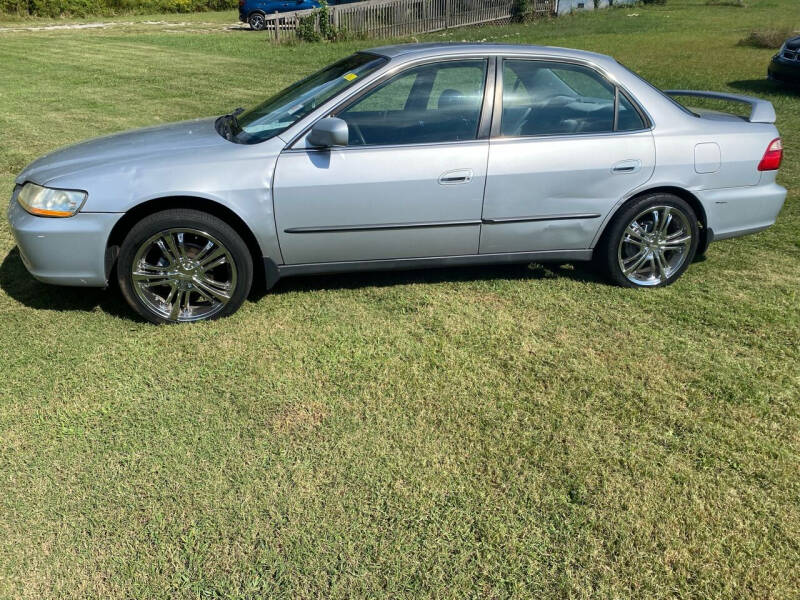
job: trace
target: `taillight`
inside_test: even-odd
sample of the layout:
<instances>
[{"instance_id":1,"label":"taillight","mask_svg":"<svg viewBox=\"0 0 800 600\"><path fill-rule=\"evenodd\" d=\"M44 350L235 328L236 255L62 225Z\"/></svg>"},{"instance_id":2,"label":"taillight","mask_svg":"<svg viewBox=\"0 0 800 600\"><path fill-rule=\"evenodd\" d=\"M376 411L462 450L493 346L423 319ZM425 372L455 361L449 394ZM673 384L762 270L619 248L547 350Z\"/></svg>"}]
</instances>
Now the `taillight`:
<instances>
[{"instance_id":1,"label":"taillight","mask_svg":"<svg viewBox=\"0 0 800 600\"><path fill-rule=\"evenodd\" d=\"M770 171L779 169L783 156L783 147L781 138L777 138L770 143L761 161L758 166L758 171Z\"/></svg>"},{"instance_id":2,"label":"taillight","mask_svg":"<svg viewBox=\"0 0 800 600\"><path fill-rule=\"evenodd\" d=\"M239 0L239 3L238 3L240 7L245 5L245 0Z\"/></svg>"}]
</instances>

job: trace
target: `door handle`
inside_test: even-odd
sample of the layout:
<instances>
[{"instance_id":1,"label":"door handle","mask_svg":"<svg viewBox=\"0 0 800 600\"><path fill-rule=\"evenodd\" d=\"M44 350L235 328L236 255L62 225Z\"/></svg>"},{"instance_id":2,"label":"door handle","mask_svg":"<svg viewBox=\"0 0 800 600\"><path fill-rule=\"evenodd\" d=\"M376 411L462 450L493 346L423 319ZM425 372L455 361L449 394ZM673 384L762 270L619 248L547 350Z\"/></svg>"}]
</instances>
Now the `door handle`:
<instances>
[{"instance_id":1,"label":"door handle","mask_svg":"<svg viewBox=\"0 0 800 600\"><path fill-rule=\"evenodd\" d=\"M631 159L622 161L616 164L612 168L612 172L618 174L623 174L634 173L638 172L641 168L641 160Z\"/></svg>"},{"instance_id":2,"label":"door handle","mask_svg":"<svg viewBox=\"0 0 800 600\"><path fill-rule=\"evenodd\" d=\"M460 169L446 172L441 175L438 180L439 184L444 185L451 185L468 183L472 180L473 172L471 169Z\"/></svg>"}]
</instances>

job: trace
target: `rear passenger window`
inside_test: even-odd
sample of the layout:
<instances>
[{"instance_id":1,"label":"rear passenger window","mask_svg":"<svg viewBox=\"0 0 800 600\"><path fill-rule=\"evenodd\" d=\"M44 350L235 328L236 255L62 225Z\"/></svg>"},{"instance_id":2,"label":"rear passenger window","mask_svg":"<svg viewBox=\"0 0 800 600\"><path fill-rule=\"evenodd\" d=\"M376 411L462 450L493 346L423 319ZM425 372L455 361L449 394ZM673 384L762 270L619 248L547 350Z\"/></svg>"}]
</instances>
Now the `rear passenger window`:
<instances>
[{"instance_id":1,"label":"rear passenger window","mask_svg":"<svg viewBox=\"0 0 800 600\"><path fill-rule=\"evenodd\" d=\"M620 94L619 111L615 130L615 107L617 88L592 69L578 65L555 62L523 60L503 60L503 107L501 125L501 135L510 137L552 135L564 135L586 133L607 133L615 131L630 131L643 128L644 124L636 109L624 95Z\"/></svg>"},{"instance_id":2,"label":"rear passenger window","mask_svg":"<svg viewBox=\"0 0 800 600\"><path fill-rule=\"evenodd\" d=\"M471 60L449 61L422 65L402 72L367 93L337 115L348 123L350 136L349 145L358 146L434 143L470 140L476 139L483 100L487 60Z\"/></svg>"},{"instance_id":3,"label":"rear passenger window","mask_svg":"<svg viewBox=\"0 0 800 600\"><path fill-rule=\"evenodd\" d=\"M645 125L641 116L624 94L620 92L619 97L617 131L634 131L644 129Z\"/></svg>"}]
</instances>

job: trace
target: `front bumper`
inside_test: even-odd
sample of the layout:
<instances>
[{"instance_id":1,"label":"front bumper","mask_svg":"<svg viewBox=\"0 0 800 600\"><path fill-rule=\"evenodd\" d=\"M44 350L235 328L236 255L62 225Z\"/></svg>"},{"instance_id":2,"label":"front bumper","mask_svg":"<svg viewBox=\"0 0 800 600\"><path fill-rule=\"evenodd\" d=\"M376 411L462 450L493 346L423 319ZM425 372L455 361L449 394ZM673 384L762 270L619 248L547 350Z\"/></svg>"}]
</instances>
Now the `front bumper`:
<instances>
[{"instance_id":1,"label":"front bumper","mask_svg":"<svg viewBox=\"0 0 800 600\"><path fill-rule=\"evenodd\" d=\"M38 280L45 283L72 286L103 287L107 284L106 261L106 245L113 227L121 217L123 213L80 213L68 218L49 218L32 215L23 209L16 200L12 199L8 211L8 217L24 266Z\"/></svg>"},{"instance_id":2,"label":"front bumper","mask_svg":"<svg viewBox=\"0 0 800 600\"><path fill-rule=\"evenodd\" d=\"M768 70L768 78L789 83L800 84L800 61L792 61L784 59L779 56L774 56L770 64Z\"/></svg>"}]
</instances>

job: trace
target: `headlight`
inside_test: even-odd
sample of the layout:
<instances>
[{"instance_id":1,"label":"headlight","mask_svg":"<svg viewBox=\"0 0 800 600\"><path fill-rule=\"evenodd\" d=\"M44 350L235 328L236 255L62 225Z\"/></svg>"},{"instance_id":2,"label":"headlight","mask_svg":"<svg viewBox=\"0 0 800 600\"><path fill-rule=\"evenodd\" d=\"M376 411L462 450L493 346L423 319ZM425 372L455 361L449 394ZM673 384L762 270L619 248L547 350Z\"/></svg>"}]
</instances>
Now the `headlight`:
<instances>
[{"instance_id":1,"label":"headlight","mask_svg":"<svg viewBox=\"0 0 800 600\"><path fill-rule=\"evenodd\" d=\"M16 199L24 209L30 213L35 215L53 217L70 217L77 213L87 198L87 193L80 191L53 189L26 182L19 193Z\"/></svg>"}]
</instances>

